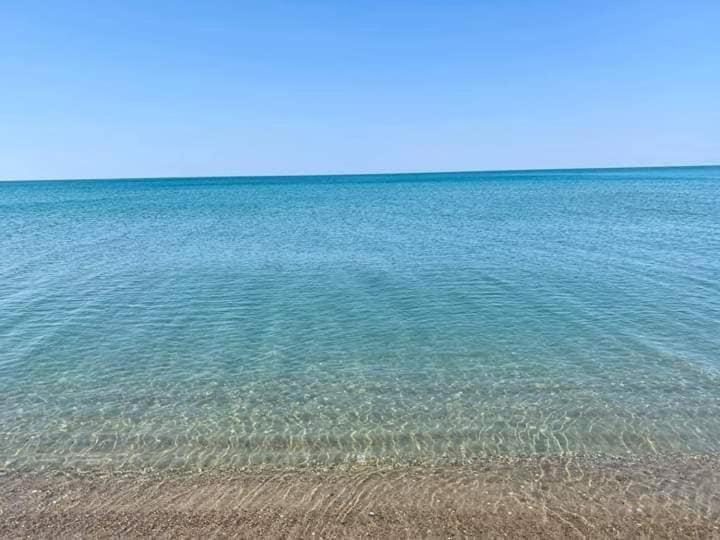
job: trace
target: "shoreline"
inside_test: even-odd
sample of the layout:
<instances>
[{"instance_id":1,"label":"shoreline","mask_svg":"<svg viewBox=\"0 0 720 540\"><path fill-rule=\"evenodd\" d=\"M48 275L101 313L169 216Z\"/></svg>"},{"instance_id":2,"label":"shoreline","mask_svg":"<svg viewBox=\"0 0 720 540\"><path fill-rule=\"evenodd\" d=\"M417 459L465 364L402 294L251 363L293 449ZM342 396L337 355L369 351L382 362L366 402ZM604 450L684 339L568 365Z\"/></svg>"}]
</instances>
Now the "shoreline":
<instances>
[{"instance_id":1,"label":"shoreline","mask_svg":"<svg viewBox=\"0 0 720 540\"><path fill-rule=\"evenodd\" d=\"M80 474L71 470L48 472L6 472L0 475L0 536L6 538L50 536L121 537L278 537L301 538L351 537L547 537L720 537L720 456L674 456L643 459L636 457L595 460L576 457L503 458L456 466L383 466L361 465L345 467L269 468L188 473L140 473L97 472Z\"/></svg>"}]
</instances>

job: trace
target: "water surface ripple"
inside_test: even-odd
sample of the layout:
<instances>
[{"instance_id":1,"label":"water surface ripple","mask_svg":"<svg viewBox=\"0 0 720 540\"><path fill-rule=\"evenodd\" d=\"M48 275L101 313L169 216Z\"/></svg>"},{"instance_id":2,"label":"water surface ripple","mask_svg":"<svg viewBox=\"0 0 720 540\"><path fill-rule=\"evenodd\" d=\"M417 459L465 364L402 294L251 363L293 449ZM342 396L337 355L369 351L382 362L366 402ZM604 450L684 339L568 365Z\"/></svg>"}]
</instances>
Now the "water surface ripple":
<instances>
[{"instance_id":1,"label":"water surface ripple","mask_svg":"<svg viewBox=\"0 0 720 540\"><path fill-rule=\"evenodd\" d=\"M464 463L495 456L638 456L718 454L720 439L720 168L686 168L326 177L24 182L0 183L0 467L8 470L51 467L145 469L356 463Z\"/></svg>"}]
</instances>

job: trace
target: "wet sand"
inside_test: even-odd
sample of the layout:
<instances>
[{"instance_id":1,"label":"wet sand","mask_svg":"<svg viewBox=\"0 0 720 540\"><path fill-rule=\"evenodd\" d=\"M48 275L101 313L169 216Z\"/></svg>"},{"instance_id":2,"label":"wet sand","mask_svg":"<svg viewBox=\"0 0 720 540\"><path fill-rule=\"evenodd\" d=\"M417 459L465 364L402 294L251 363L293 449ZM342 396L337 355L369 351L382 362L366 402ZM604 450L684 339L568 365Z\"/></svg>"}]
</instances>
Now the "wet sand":
<instances>
[{"instance_id":1,"label":"wet sand","mask_svg":"<svg viewBox=\"0 0 720 540\"><path fill-rule=\"evenodd\" d=\"M0 538L33 537L239 537L243 538L430 537L587 537L720 538L720 458L704 456L675 458L590 460L578 458L532 459L501 459L438 467L364 465L329 468L277 469L268 468L190 473L44 472L6 472L0 476Z\"/></svg>"}]
</instances>

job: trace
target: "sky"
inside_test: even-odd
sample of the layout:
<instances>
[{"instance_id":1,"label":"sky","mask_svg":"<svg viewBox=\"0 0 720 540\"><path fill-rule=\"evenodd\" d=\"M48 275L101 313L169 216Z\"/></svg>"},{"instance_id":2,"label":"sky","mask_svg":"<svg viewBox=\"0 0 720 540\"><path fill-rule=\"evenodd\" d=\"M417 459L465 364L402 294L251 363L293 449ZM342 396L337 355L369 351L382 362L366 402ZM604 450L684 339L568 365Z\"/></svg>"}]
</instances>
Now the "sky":
<instances>
[{"instance_id":1,"label":"sky","mask_svg":"<svg viewBox=\"0 0 720 540\"><path fill-rule=\"evenodd\" d=\"M470 1L220 1L69 1L0 0L0 179L89 178L311 174L708 164L720 164L720 1Z\"/></svg>"}]
</instances>

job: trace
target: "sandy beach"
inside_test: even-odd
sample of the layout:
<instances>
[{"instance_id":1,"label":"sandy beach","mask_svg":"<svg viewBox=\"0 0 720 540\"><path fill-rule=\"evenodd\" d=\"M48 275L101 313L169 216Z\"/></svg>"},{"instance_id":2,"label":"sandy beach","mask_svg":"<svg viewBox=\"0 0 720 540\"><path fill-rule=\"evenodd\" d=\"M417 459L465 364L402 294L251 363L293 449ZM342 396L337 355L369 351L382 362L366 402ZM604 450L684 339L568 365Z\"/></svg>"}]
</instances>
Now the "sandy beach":
<instances>
[{"instance_id":1,"label":"sandy beach","mask_svg":"<svg viewBox=\"0 0 720 540\"><path fill-rule=\"evenodd\" d=\"M505 459L436 468L367 466L294 469L255 469L155 475L151 473L5 473L0 479L0 535L4 538L39 537L239 537L243 538L430 537L593 537L720 538L720 460L713 457L644 460L530 459Z\"/></svg>"}]
</instances>

